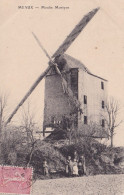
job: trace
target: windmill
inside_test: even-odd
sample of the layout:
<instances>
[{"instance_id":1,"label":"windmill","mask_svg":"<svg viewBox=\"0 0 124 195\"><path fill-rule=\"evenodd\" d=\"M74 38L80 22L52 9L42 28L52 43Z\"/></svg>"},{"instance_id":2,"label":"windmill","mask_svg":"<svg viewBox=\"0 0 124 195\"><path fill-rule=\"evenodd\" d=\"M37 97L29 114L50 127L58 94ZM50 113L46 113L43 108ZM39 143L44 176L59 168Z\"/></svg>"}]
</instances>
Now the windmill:
<instances>
[{"instance_id":1,"label":"windmill","mask_svg":"<svg viewBox=\"0 0 124 195\"><path fill-rule=\"evenodd\" d=\"M38 78L33 84L26 94L19 103L14 110L10 115L7 121L6 120L6 125L10 122L16 113L23 104L31 94L40 82L48 73L51 69L54 69L59 76L60 76L63 89L64 95L65 93L68 97L71 103L73 103L73 104L77 110L77 111L81 110L80 107L80 103L77 98L73 93L71 89L69 88L68 87L67 83L63 76L62 77L61 71L59 68L58 59L62 58L61 57L67 50L78 36L84 28L97 12L99 9L100 8L95 8L83 17L81 20L75 27L72 31L67 37L57 50L53 55L51 58L40 42L35 34L32 32L33 37L34 37L38 44L45 54L49 60L49 65L46 69Z\"/></svg>"}]
</instances>

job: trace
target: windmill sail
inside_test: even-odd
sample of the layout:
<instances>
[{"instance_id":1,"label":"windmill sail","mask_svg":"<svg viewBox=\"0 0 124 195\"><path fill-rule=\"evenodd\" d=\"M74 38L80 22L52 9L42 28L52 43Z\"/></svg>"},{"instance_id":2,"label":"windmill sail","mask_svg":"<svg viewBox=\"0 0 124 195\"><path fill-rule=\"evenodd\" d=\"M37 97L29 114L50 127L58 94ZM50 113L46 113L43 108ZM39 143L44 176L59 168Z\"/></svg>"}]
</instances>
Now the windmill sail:
<instances>
[{"instance_id":1,"label":"windmill sail","mask_svg":"<svg viewBox=\"0 0 124 195\"><path fill-rule=\"evenodd\" d=\"M63 78L61 73L58 67L57 66L57 65L52 59L48 53L39 40L35 34L35 33L32 32L32 34L40 47L43 51L49 60L50 60L49 63L50 64L55 67L56 71L60 76L62 80L63 91L64 90L65 92L64 85Z\"/></svg>"},{"instance_id":2,"label":"windmill sail","mask_svg":"<svg viewBox=\"0 0 124 195\"><path fill-rule=\"evenodd\" d=\"M8 119L6 123L7 125L9 123L18 110L27 99L31 94L33 91L37 86L40 82L46 75L49 71L51 67L50 65L48 68L47 66L47 68L38 78L34 83L26 94L17 106Z\"/></svg>"},{"instance_id":3,"label":"windmill sail","mask_svg":"<svg viewBox=\"0 0 124 195\"><path fill-rule=\"evenodd\" d=\"M32 34L40 47L42 49L49 60L52 61L52 60L48 53L42 45L39 40L35 34L35 33L32 32Z\"/></svg>"},{"instance_id":4,"label":"windmill sail","mask_svg":"<svg viewBox=\"0 0 124 195\"><path fill-rule=\"evenodd\" d=\"M71 33L70 33L62 44L53 55L52 57L56 58L56 57L61 55L65 53L64 52L68 49L75 39L76 39L83 29L93 17L97 12L99 9L100 8L95 8L97 9L94 9L82 18L82 19L76 26Z\"/></svg>"}]
</instances>

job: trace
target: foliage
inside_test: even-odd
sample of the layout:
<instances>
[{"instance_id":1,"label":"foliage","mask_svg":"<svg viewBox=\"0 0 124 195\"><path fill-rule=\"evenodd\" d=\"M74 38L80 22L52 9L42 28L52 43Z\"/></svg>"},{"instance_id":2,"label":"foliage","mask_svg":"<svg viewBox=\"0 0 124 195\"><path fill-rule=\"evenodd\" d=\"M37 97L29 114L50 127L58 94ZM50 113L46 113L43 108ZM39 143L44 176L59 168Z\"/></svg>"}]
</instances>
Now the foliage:
<instances>
[{"instance_id":1,"label":"foliage","mask_svg":"<svg viewBox=\"0 0 124 195\"><path fill-rule=\"evenodd\" d=\"M55 170L58 171L63 171L65 166L65 158L51 143L47 143L44 141L39 140L35 140L35 147L33 148L33 152L31 156L32 143L27 139L27 133L21 130L25 130L19 127L13 127L11 126L6 129L3 130L5 131L1 134L0 147L0 164L18 166L24 166L22 167L32 166L34 169L34 175L43 175L42 170L42 164L44 159L46 159L48 163L49 167L49 171ZM30 164L29 162L30 159Z\"/></svg>"},{"instance_id":2,"label":"foliage","mask_svg":"<svg viewBox=\"0 0 124 195\"><path fill-rule=\"evenodd\" d=\"M86 167L87 173L88 175L103 174L109 174L124 173L124 169L120 169L119 165L119 163L117 167L114 163L116 157L120 162L121 157L119 157L120 151L120 149L118 153L116 152L116 148L113 148L113 150L105 145L100 143L96 141L92 138L86 137L82 138L81 137L79 141L78 139L78 143L69 145L65 145L60 148L60 152L65 156L67 157L69 155L73 158L73 154L75 150L77 151L79 156L83 154L85 156L86 162Z\"/></svg>"},{"instance_id":3,"label":"foliage","mask_svg":"<svg viewBox=\"0 0 124 195\"><path fill-rule=\"evenodd\" d=\"M90 137L84 136L79 138L77 143L73 142L71 145L63 139L56 140L54 133L54 139L51 143L49 140L37 140L30 160L30 164L28 164L30 156L31 148L31 142L27 141L25 132L22 132L22 129L17 127L11 127L11 125L8 129L4 130L4 134L1 134L0 145L0 164L8 165L21 166L26 167L31 165L34 169L34 178L44 179L42 169L42 164L44 159L47 159L50 175L49 177L59 177L63 175L65 168L66 157L70 154L73 160L73 154L75 149L77 151L79 156L83 154L86 158L86 162L87 174L90 175L99 174L122 173L122 171L117 164L122 159L123 147L120 151L120 148L111 148L99 143L94 139ZM57 171L58 176L53 176L53 171ZM57 146L56 142L60 143ZM116 163L116 165L113 164Z\"/></svg>"}]
</instances>

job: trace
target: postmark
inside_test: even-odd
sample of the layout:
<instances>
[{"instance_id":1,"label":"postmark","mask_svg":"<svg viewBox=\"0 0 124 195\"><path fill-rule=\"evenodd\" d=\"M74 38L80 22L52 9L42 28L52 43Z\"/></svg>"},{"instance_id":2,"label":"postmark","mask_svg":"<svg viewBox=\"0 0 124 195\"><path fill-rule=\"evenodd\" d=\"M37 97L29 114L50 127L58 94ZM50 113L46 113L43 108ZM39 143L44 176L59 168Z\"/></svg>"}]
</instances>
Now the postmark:
<instances>
[{"instance_id":1,"label":"postmark","mask_svg":"<svg viewBox=\"0 0 124 195\"><path fill-rule=\"evenodd\" d=\"M9 194L13 193L14 194L29 194L31 193L32 177L33 169L29 167L25 168L21 167L5 166L0 166L0 193L4 193Z\"/></svg>"}]
</instances>

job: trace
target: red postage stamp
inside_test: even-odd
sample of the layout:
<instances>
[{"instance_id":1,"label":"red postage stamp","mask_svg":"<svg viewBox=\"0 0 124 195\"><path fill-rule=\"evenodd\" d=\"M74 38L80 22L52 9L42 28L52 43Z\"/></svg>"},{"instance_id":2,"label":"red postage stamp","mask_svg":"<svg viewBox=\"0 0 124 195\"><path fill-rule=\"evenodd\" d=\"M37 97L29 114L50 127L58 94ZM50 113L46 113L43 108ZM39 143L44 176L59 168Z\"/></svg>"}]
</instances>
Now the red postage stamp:
<instances>
[{"instance_id":1,"label":"red postage stamp","mask_svg":"<svg viewBox=\"0 0 124 195\"><path fill-rule=\"evenodd\" d=\"M31 193L32 177L32 168L15 167L9 166L0 166L0 193L6 193L25 194L29 194Z\"/></svg>"}]
</instances>

